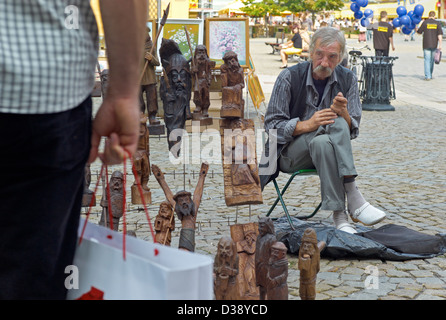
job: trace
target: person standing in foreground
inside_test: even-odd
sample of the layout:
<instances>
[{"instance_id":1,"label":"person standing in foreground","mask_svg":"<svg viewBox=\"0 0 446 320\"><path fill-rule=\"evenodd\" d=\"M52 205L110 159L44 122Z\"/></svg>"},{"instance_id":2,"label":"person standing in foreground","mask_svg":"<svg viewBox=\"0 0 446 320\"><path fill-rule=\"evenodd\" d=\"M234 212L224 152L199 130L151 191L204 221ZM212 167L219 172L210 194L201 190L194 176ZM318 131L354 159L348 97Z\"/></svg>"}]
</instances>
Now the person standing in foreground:
<instances>
[{"instance_id":1,"label":"person standing in foreground","mask_svg":"<svg viewBox=\"0 0 446 320\"><path fill-rule=\"evenodd\" d=\"M393 40L393 26L388 22L387 15L387 11L380 11L380 21L373 25L372 30L373 28L373 43L375 51L375 56L389 56L389 50L390 44L394 52L395 48Z\"/></svg>"},{"instance_id":2,"label":"person standing in foreground","mask_svg":"<svg viewBox=\"0 0 446 320\"><path fill-rule=\"evenodd\" d=\"M281 72L276 80L265 116L264 125L270 139L275 138L277 142L276 155L268 140L259 167L259 172L262 189L272 178L277 177L280 171L290 173L300 169L316 169L320 178L322 202L321 210L332 210L335 228L351 233L357 232L348 221L348 216L345 210L345 195L347 195L348 211L352 219L367 225L376 224L385 218L386 214L366 201L357 187L355 180L357 174L354 164L351 141L358 136L362 110L359 95L356 75L348 69L339 65L346 51L346 43L344 33L332 27L318 29L313 35L310 46L310 61L300 63Z\"/></svg>"},{"instance_id":3,"label":"person standing in foreground","mask_svg":"<svg viewBox=\"0 0 446 320\"><path fill-rule=\"evenodd\" d=\"M437 47L441 50L442 46L442 37L443 33L441 25L438 21L435 20L435 11L430 11L428 19L424 21L417 31L418 34L423 34L423 42L424 64L424 69L425 77L424 79L428 81L432 79L432 75L434 66L434 54Z\"/></svg>"},{"instance_id":4,"label":"person standing in foreground","mask_svg":"<svg viewBox=\"0 0 446 320\"><path fill-rule=\"evenodd\" d=\"M139 126L139 90L140 62L142 58L147 7L147 2L139 0L100 0L101 12L107 45L110 74L107 94L92 123L92 104L90 95L94 84L94 74L98 51L98 29L89 1L77 0L39 1L5 0L0 3L0 20L4 27L0 32L0 75L0 148L2 152L0 167L5 168L0 186L0 299L65 299L67 291L64 284L66 267L72 264L76 244L82 197L84 169L87 161L92 162L99 156L107 164L120 164L126 152L133 156L137 146ZM101 137L108 137L103 153L97 152Z\"/></svg>"}]
</instances>

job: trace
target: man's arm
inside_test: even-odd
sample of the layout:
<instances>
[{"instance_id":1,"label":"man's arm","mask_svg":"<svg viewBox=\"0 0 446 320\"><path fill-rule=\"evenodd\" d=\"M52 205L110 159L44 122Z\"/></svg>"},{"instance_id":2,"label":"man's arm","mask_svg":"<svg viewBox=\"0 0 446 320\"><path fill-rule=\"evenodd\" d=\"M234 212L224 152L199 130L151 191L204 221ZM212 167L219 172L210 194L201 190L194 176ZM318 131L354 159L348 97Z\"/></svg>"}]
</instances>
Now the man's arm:
<instances>
[{"instance_id":1,"label":"man's arm","mask_svg":"<svg viewBox=\"0 0 446 320\"><path fill-rule=\"evenodd\" d=\"M164 176L164 174L157 165L152 165L152 172L162 189L163 190L167 200L169 202L174 209L176 204L176 203L174 199L174 196L172 192L166 182Z\"/></svg>"},{"instance_id":2,"label":"man's arm","mask_svg":"<svg viewBox=\"0 0 446 320\"><path fill-rule=\"evenodd\" d=\"M106 164L118 164L122 161L127 151L131 156L136 151L139 134L139 86L140 62L143 56L145 25L147 17L148 5L146 0L100 0L100 6L104 29L109 67L109 82L106 96L93 122L92 143L89 162L93 162L98 157L98 147L102 136L108 137L105 145L104 154L99 155Z\"/></svg>"}]
</instances>

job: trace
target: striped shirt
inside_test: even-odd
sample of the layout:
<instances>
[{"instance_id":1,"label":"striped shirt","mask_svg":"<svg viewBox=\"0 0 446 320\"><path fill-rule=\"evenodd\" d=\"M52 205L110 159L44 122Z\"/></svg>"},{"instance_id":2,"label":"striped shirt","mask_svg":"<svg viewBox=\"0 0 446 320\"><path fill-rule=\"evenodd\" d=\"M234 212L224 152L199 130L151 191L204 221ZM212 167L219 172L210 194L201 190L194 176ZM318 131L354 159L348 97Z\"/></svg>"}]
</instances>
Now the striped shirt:
<instances>
[{"instance_id":1,"label":"striped shirt","mask_svg":"<svg viewBox=\"0 0 446 320\"><path fill-rule=\"evenodd\" d=\"M338 92L334 92L334 83L337 82L337 75L335 71L329 79L328 79L321 102L318 105L319 97L318 92L313 82L311 68L307 76L306 83L307 92L306 105L306 109L303 118L291 118L290 113L291 91L291 73L288 69L284 69L279 75L275 82L266 113L264 121L264 127L267 132L271 129L277 129L277 144L286 144L294 140L293 132L298 122L310 119L316 111L330 107L334 98ZM361 118L362 110L356 76L354 74L352 87L349 89L346 97L348 101L347 108L351 118L351 139L356 138L359 133L359 126ZM311 62L308 67L312 68Z\"/></svg>"},{"instance_id":2,"label":"striped shirt","mask_svg":"<svg viewBox=\"0 0 446 320\"><path fill-rule=\"evenodd\" d=\"M79 105L91 92L94 85L95 69L98 51L98 32L95 17L88 0L0 0L0 113L29 114L41 114L61 112L71 109Z\"/></svg>"}]
</instances>

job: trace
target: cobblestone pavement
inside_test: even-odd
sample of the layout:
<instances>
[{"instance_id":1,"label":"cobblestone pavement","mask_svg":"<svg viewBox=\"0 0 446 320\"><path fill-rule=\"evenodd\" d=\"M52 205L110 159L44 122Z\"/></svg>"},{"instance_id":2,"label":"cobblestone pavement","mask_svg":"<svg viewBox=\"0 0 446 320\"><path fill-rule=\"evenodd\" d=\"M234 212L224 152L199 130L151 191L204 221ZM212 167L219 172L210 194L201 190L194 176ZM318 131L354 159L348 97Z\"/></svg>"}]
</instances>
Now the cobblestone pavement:
<instances>
[{"instance_id":1,"label":"cobblestone pavement","mask_svg":"<svg viewBox=\"0 0 446 320\"><path fill-rule=\"evenodd\" d=\"M446 76L446 66L443 62L435 67L433 81L424 81L421 42L421 36L413 42L404 42L404 36L395 35L396 51L391 54L398 56L393 68L397 98L391 102L396 111L364 111L358 138L353 141L354 154L359 175L357 182L366 199L387 212L387 219L376 226L393 223L432 235L446 232L446 167L444 142L446 138L446 97L444 92ZM206 160L210 165L198 214L196 236L196 252L214 257L219 239L224 235L230 235L230 225L257 221L257 216L264 216L275 198L272 185L267 185L263 193L264 203L260 205L229 207L225 205L219 134L215 125L200 133L201 143L200 151L190 138L189 153L184 155L185 164L176 164L169 160L166 137L154 136L150 138L151 163L159 166L166 175L166 180L174 193L183 189L193 192L197 182L201 161ZM321 259L321 268L317 278L317 300L340 299L344 300L409 299L446 299L446 255L431 258L397 262L393 261L346 259L339 260ZM263 39L250 40L250 50L267 102L281 63L278 54L272 55L270 47L264 43L275 39ZM291 214L308 213L320 202L318 177L310 176L296 182L300 190L295 199L287 199ZM144 212L140 206L129 205L127 218L128 224L127 229L135 230L137 237L153 241ZM296 255L288 255L289 263L289 300L299 300L299 274ZM158 211L159 205L165 197L153 175L148 182L152 192L152 203L148 208L153 221ZM377 271L378 281L371 287L365 284L371 267ZM320 211L312 220L331 222L331 212ZM96 161L92 166L92 188L99 172L100 164ZM91 221L98 221L101 208L98 203L91 216ZM172 247L178 245L179 227L173 233ZM277 207L271 216L278 217L284 214ZM252 111L249 116L256 120L256 126L260 128L256 114ZM257 146L259 153L263 145L260 134ZM348 45L362 46L352 39L348 39ZM122 166L115 166L108 170L122 170ZM278 182L283 184L286 176L281 176ZM253 111L252 103L248 102L248 110ZM102 191L100 185L98 192L98 199ZM133 184L133 176L128 181Z\"/></svg>"}]
</instances>

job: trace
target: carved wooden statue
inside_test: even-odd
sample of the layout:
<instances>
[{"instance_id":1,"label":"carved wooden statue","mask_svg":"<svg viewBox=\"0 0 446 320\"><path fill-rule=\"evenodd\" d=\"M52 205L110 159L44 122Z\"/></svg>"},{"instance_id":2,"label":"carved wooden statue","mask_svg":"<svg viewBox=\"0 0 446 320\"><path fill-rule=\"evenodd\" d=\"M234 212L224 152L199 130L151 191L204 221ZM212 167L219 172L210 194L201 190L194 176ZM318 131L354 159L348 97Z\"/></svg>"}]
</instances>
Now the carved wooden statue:
<instances>
[{"instance_id":1,"label":"carved wooden statue","mask_svg":"<svg viewBox=\"0 0 446 320\"><path fill-rule=\"evenodd\" d=\"M140 115L140 132L137 149L133 157L133 161L137 175L135 178L134 184L131 187L131 198L133 204L144 204L141 198L141 194L137 185L140 182L142 189L142 193L146 204L151 204L151 193L148 184L150 173L150 162L149 158L150 154L149 143L149 134L147 126L147 117L142 112Z\"/></svg>"},{"instance_id":2,"label":"carved wooden statue","mask_svg":"<svg viewBox=\"0 0 446 320\"><path fill-rule=\"evenodd\" d=\"M208 111L210 104L210 92L209 92L212 76L211 71L215 66L216 63L210 59L207 53L207 49L205 45L197 45L195 50L193 63L191 69L194 82L194 92L193 101L196 107L192 115L192 119L200 121L200 125L210 125L213 123L212 119L209 115Z\"/></svg>"},{"instance_id":3,"label":"carved wooden statue","mask_svg":"<svg viewBox=\"0 0 446 320\"><path fill-rule=\"evenodd\" d=\"M267 277L268 273L269 261L271 253L271 248L273 244L277 241L276 239L273 221L268 217L259 217L258 228L259 226L259 235L257 239L256 246L255 262L256 278L256 283L259 288L260 300L267 300L267 288L268 284Z\"/></svg>"},{"instance_id":4,"label":"carved wooden statue","mask_svg":"<svg viewBox=\"0 0 446 320\"><path fill-rule=\"evenodd\" d=\"M186 119L191 119L190 104L192 83L189 63L181 52L177 43L170 39L163 38L160 50L159 51L162 65L164 69L164 74L161 78L160 85L160 95L163 102L165 124L167 129L168 143L170 152L178 158L180 152L181 132L174 129L184 129L185 125Z\"/></svg>"},{"instance_id":5,"label":"carved wooden statue","mask_svg":"<svg viewBox=\"0 0 446 320\"><path fill-rule=\"evenodd\" d=\"M311 228L307 228L303 234L299 251L298 267L300 271L300 285L299 292L302 300L314 300L316 297L316 280L320 267L320 253L325 246L325 241L318 242L315 230Z\"/></svg>"},{"instance_id":6,"label":"carved wooden statue","mask_svg":"<svg viewBox=\"0 0 446 320\"><path fill-rule=\"evenodd\" d=\"M278 241L271 246L271 255L269 261L269 265L267 277L267 300L288 300L288 287L287 283L288 273L288 269L287 248L282 242Z\"/></svg>"},{"instance_id":7,"label":"carved wooden statue","mask_svg":"<svg viewBox=\"0 0 446 320\"><path fill-rule=\"evenodd\" d=\"M220 67L221 73L222 95L222 105L220 115L223 118L231 117L242 118L244 117L244 102L243 98L244 78L243 68L240 66L237 54L232 51L228 51L223 57L224 64Z\"/></svg>"},{"instance_id":8,"label":"carved wooden statue","mask_svg":"<svg viewBox=\"0 0 446 320\"><path fill-rule=\"evenodd\" d=\"M164 126L156 118L158 111L158 100L156 86L157 83L156 78L155 67L161 65L156 54L152 54L151 52L156 52L156 48L152 48L154 45L150 35L151 30L148 27L147 32L147 36L145 42L144 53L144 59L141 65L146 66L143 70L143 74L141 80L140 102L141 112L145 114L147 110L149 121L148 128L150 134L160 135L165 133Z\"/></svg>"},{"instance_id":9,"label":"carved wooden statue","mask_svg":"<svg viewBox=\"0 0 446 320\"><path fill-rule=\"evenodd\" d=\"M220 130L221 136L224 180L225 202L229 206L252 204L261 204L263 201L258 170L256 147L256 139L253 120L249 119L237 119L224 119L220 121Z\"/></svg>"},{"instance_id":10,"label":"carved wooden statue","mask_svg":"<svg viewBox=\"0 0 446 320\"><path fill-rule=\"evenodd\" d=\"M89 189L89 187L91 183L91 173L90 164L87 163L85 167L84 174L84 178L85 178L83 195L82 202L82 207L86 207L95 206L96 204L96 199L95 195L93 191Z\"/></svg>"},{"instance_id":11,"label":"carved wooden statue","mask_svg":"<svg viewBox=\"0 0 446 320\"><path fill-rule=\"evenodd\" d=\"M238 268L238 256L235 243L229 236L225 236L220 239L216 256L214 260L214 272L215 274L214 289L216 300L238 300L237 284L236 277L239 271Z\"/></svg>"},{"instance_id":12,"label":"carved wooden statue","mask_svg":"<svg viewBox=\"0 0 446 320\"><path fill-rule=\"evenodd\" d=\"M123 173L119 171L114 171L111 176L109 184L110 190L110 201L107 200L107 193L103 194L100 205L103 207L102 212L99 224L110 228L111 225L113 226L113 230L118 231L120 219L123 215ZM109 201L112 206L110 207L109 205ZM110 215L111 217L111 223L110 222Z\"/></svg>"},{"instance_id":13,"label":"carved wooden statue","mask_svg":"<svg viewBox=\"0 0 446 320\"><path fill-rule=\"evenodd\" d=\"M165 201L160 204L159 212L157 216L156 216L154 224L154 228L156 233L155 238L157 243L169 246L171 245L171 233L175 228L175 222L174 213L172 207L170 203Z\"/></svg>"},{"instance_id":14,"label":"carved wooden statue","mask_svg":"<svg viewBox=\"0 0 446 320\"><path fill-rule=\"evenodd\" d=\"M174 195L167 184L164 178L164 174L156 165L152 165L152 172L163 190L167 200L175 210L179 219L182 224L182 228L180 232L179 244L179 248L182 249L193 252L195 249L195 224L199 206L201 202L205 179L208 171L209 165L206 163L202 163L198 181L192 198L190 192L184 191L180 191Z\"/></svg>"},{"instance_id":15,"label":"carved wooden statue","mask_svg":"<svg viewBox=\"0 0 446 320\"><path fill-rule=\"evenodd\" d=\"M251 223L231 225L230 229L231 231L231 238L235 241L239 258L239 272L237 276L238 293L241 300L259 300L259 290L256 284L255 265L256 242L258 234L258 224L253 222L249 222Z\"/></svg>"}]
</instances>

